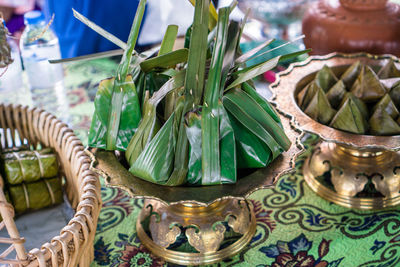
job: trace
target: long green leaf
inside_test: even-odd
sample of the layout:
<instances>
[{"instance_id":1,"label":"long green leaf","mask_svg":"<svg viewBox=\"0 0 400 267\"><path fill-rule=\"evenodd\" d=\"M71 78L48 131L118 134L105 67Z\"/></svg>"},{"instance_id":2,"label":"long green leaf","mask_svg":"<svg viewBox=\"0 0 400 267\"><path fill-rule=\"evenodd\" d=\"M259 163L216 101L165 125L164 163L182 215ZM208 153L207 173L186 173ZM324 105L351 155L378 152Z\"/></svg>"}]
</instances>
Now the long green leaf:
<instances>
[{"instance_id":1,"label":"long green leaf","mask_svg":"<svg viewBox=\"0 0 400 267\"><path fill-rule=\"evenodd\" d=\"M181 63L186 62L188 58L188 49L183 48L178 50L167 53L156 57L152 58L146 60L139 64L141 68L144 72L148 72L156 68L166 68L173 67L178 64Z\"/></svg>"},{"instance_id":2,"label":"long green leaf","mask_svg":"<svg viewBox=\"0 0 400 267\"><path fill-rule=\"evenodd\" d=\"M212 31L215 27L217 25L218 17L217 11L213 3L214 2L210 2L209 7L209 14L210 18L208 22L208 26L210 31ZM191 4L195 7L196 7L196 0L189 0ZM204 0L199 0L202 1Z\"/></svg>"},{"instance_id":3,"label":"long green leaf","mask_svg":"<svg viewBox=\"0 0 400 267\"><path fill-rule=\"evenodd\" d=\"M176 136L173 129L174 123L174 114L173 114L142 152L137 159L131 166L129 170L132 173L136 176L153 183L166 183L173 168L173 163L175 150Z\"/></svg>"},{"instance_id":4,"label":"long green leaf","mask_svg":"<svg viewBox=\"0 0 400 267\"><path fill-rule=\"evenodd\" d=\"M226 91L239 85L256 77L272 69L276 66L279 61L280 57L276 57L263 63L252 67L248 68L246 72L241 72L237 75L237 79L232 82L225 90Z\"/></svg>"},{"instance_id":5,"label":"long green leaf","mask_svg":"<svg viewBox=\"0 0 400 267\"><path fill-rule=\"evenodd\" d=\"M93 22L91 21L81 14L74 9L72 9L73 13L74 16L83 23L102 36L119 47L125 50L126 48L127 50L127 44L112 34L103 29Z\"/></svg>"},{"instance_id":6,"label":"long green leaf","mask_svg":"<svg viewBox=\"0 0 400 267\"><path fill-rule=\"evenodd\" d=\"M234 102L242 108L247 114L258 122L276 141L284 150L289 150L291 143L281 127L259 104L246 93L241 90L242 89L235 88L223 96Z\"/></svg>"},{"instance_id":7,"label":"long green leaf","mask_svg":"<svg viewBox=\"0 0 400 267\"><path fill-rule=\"evenodd\" d=\"M186 97L187 97L186 101L190 101L192 97L194 103L197 105L200 103L202 97L204 84L206 58L207 54L207 40L208 30L207 26L209 17L209 8L210 0L204 0L202 1L196 1L195 6L195 12L191 35L189 50L188 63L185 82Z\"/></svg>"},{"instance_id":8,"label":"long green leaf","mask_svg":"<svg viewBox=\"0 0 400 267\"><path fill-rule=\"evenodd\" d=\"M249 60L258 53L273 42L276 40L274 38L263 43L247 52L236 59L236 63L241 64L246 62Z\"/></svg>"},{"instance_id":9,"label":"long green leaf","mask_svg":"<svg viewBox=\"0 0 400 267\"><path fill-rule=\"evenodd\" d=\"M173 48L177 37L178 31L178 26L176 25L168 25L166 32L164 35L158 55L160 56L168 53L173 51Z\"/></svg>"},{"instance_id":10,"label":"long green leaf","mask_svg":"<svg viewBox=\"0 0 400 267\"><path fill-rule=\"evenodd\" d=\"M223 104L229 113L233 116L245 127L256 136L260 139L268 146L271 151L273 160L274 159L281 154L283 150L279 144L275 140L258 122L246 113L241 104L239 104L233 100L226 96L223 96Z\"/></svg>"},{"instance_id":11,"label":"long green leaf","mask_svg":"<svg viewBox=\"0 0 400 267\"><path fill-rule=\"evenodd\" d=\"M244 92L245 92L259 104L281 127L281 121L278 115L272 105L265 99L260 95L257 93L256 89L252 87L249 83L246 82L242 84L242 88Z\"/></svg>"},{"instance_id":12,"label":"long green leaf","mask_svg":"<svg viewBox=\"0 0 400 267\"><path fill-rule=\"evenodd\" d=\"M230 71L234 64L235 58L237 51L237 47L239 44L238 40L240 32L239 29L239 23L231 20L228 30L227 45L223 62L222 70L221 87L225 87L226 80ZM223 90L221 90L222 94Z\"/></svg>"},{"instance_id":13,"label":"long green leaf","mask_svg":"<svg viewBox=\"0 0 400 267\"><path fill-rule=\"evenodd\" d=\"M139 33L140 27L143 17L145 9L146 0L141 0L138 6L137 10L131 29L128 39L127 46L120 63L117 69L117 75L113 87L113 91L111 101L111 110L109 116L107 127L107 144L106 146L107 150L114 150L116 142L117 142L119 125L120 125L122 107L122 103L125 93L122 86L127 76L132 57L132 54L134 50ZM140 107L138 107L138 112L140 112Z\"/></svg>"},{"instance_id":14,"label":"long green leaf","mask_svg":"<svg viewBox=\"0 0 400 267\"><path fill-rule=\"evenodd\" d=\"M221 8L219 12L217 28L216 41L211 61L211 65L204 94L204 103L202 113L202 184L212 184L219 180L221 175L219 137L219 122L218 101L220 94L220 89L223 61L225 52L228 33L229 19L229 14L230 10L228 6L227 8Z\"/></svg>"}]
</instances>

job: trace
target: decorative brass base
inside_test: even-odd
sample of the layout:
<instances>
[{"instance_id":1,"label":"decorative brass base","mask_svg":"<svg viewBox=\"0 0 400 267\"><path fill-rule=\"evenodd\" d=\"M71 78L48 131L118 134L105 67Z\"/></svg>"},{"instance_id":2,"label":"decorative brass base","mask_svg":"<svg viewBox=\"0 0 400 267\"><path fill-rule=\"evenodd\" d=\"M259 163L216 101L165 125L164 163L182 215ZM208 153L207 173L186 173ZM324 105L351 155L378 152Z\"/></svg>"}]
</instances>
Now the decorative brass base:
<instances>
[{"instance_id":1,"label":"decorative brass base","mask_svg":"<svg viewBox=\"0 0 400 267\"><path fill-rule=\"evenodd\" d=\"M398 205L400 201L400 153L376 149L360 150L328 142L320 142L314 149L311 155L306 161L303 168L303 173L306 181L311 188L319 195L327 200L345 207L361 209L381 209L392 206Z\"/></svg>"},{"instance_id":2,"label":"decorative brass base","mask_svg":"<svg viewBox=\"0 0 400 267\"><path fill-rule=\"evenodd\" d=\"M241 251L251 240L256 230L256 222L253 208L250 202L242 199L237 199L231 198L218 201L206 207L194 204L184 204L168 205L156 200L146 200L136 224L138 235L142 243L155 255L161 257L169 262L182 265L192 265L209 264L217 262L234 255ZM186 236L188 243L199 253L189 252L183 252L174 250L169 247L175 243L182 233ZM222 249L219 249L225 238L226 226L225 221L235 233L243 235L237 241Z\"/></svg>"}]
</instances>

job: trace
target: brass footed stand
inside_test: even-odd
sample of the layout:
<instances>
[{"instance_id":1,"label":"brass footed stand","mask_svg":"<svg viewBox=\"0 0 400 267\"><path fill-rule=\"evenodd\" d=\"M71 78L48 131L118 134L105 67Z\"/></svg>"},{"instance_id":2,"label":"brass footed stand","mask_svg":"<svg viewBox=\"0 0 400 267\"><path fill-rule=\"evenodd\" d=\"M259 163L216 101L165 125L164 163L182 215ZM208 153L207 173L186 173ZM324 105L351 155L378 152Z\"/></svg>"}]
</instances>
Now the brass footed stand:
<instances>
[{"instance_id":1,"label":"brass footed stand","mask_svg":"<svg viewBox=\"0 0 400 267\"><path fill-rule=\"evenodd\" d=\"M151 200L146 200L144 207L139 216L136 224L138 235L142 243L153 253L172 263L188 265L211 264L232 256L241 251L251 240L256 230L256 222L255 217L251 203L245 200L235 199L226 199L214 203L206 207L197 205L186 204L166 205L159 201ZM181 234L185 235L189 243L198 253L179 252L168 248L175 243ZM220 250L219 249L225 238L226 227L223 223L226 222L234 232L242 235L236 242ZM147 227L150 235L145 230Z\"/></svg>"},{"instance_id":2,"label":"brass footed stand","mask_svg":"<svg viewBox=\"0 0 400 267\"><path fill-rule=\"evenodd\" d=\"M358 150L333 143L323 142L317 145L303 166L304 177L309 186L322 197L337 204L347 207L363 209L378 209L396 205L400 203L400 153L376 149L362 150Z\"/></svg>"},{"instance_id":3,"label":"brass footed stand","mask_svg":"<svg viewBox=\"0 0 400 267\"><path fill-rule=\"evenodd\" d=\"M400 135L390 136L357 135L338 130L319 123L308 116L298 106L296 100L296 94L315 78L316 73L325 65L329 66L338 77L352 64L357 61L370 66L376 70L380 69L390 58L399 63L398 58L388 55L377 56L363 53L355 54L332 53L324 56L313 56L303 62L292 64L286 71L279 73L277 80L271 87L274 94L274 100L280 109L293 117L292 122L302 130L320 136L321 142L313 149L312 153L306 161L303 168L304 177L309 186L319 195L327 200L346 207L362 209L381 209L400 204Z\"/></svg>"},{"instance_id":4,"label":"brass footed stand","mask_svg":"<svg viewBox=\"0 0 400 267\"><path fill-rule=\"evenodd\" d=\"M123 157L117 156L114 152L95 149L90 149L92 164L91 168L105 178L107 185L124 189L134 198L145 198L145 204L136 223L138 235L142 243L153 253L169 262L184 265L190 265L211 264L232 256L242 250L251 240L256 230L256 221L251 203L246 200L250 194L260 189L272 188L279 178L293 171L296 158L304 150L299 141L301 133L290 121L290 117L281 113L282 125L292 144L291 148L278 157L266 168L258 169L251 173L242 174L235 184L193 187L187 186L171 187L154 184L133 176L123 164ZM178 249L182 242L191 248L189 252Z\"/></svg>"}]
</instances>

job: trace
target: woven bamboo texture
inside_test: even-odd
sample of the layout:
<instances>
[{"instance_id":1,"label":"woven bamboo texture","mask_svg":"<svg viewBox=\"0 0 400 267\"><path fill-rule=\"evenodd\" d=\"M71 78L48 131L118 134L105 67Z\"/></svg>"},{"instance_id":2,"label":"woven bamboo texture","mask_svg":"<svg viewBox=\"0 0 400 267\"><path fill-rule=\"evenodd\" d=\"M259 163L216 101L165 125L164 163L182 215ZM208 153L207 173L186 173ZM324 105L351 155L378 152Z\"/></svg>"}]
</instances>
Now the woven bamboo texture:
<instances>
[{"instance_id":1,"label":"woven bamboo texture","mask_svg":"<svg viewBox=\"0 0 400 267\"><path fill-rule=\"evenodd\" d=\"M101 206L100 184L96 174L90 170L90 158L86 155L83 145L70 128L51 114L40 109L17 105L8 105L0 104L0 127L2 131L1 143L3 147L13 147L25 144L34 147L50 147L55 150L61 167L60 172L66 179L65 191L70 202L75 211L75 215L65 227L61 229L60 234L38 248L33 249L26 254L26 259L18 262L21 266L89 266L94 256L93 244L97 222ZM15 240L14 245L16 250L21 247L21 237L13 237L6 224L11 240ZM0 205L1 214L8 214L12 219L12 213L8 205Z\"/></svg>"}]
</instances>

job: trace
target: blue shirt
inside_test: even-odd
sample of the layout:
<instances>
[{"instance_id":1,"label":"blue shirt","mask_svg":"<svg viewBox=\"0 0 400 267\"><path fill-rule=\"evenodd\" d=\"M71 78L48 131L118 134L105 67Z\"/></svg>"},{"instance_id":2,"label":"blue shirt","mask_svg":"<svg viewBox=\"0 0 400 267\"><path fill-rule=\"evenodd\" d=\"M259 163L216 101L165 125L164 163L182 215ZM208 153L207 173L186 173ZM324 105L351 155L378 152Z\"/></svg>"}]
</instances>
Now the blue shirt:
<instances>
[{"instance_id":1,"label":"blue shirt","mask_svg":"<svg viewBox=\"0 0 400 267\"><path fill-rule=\"evenodd\" d=\"M62 57L67 58L115 49L119 48L118 47L89 28L73 16L72 8L79 12L102 28L106 30L125 42L127 41L131 26L140 0L60 0L46 0L46 4L44 8L45 14L49 18L55 13L55 18L53 22L52 27L59 39Z\"/></svg>"}]
</instances>

